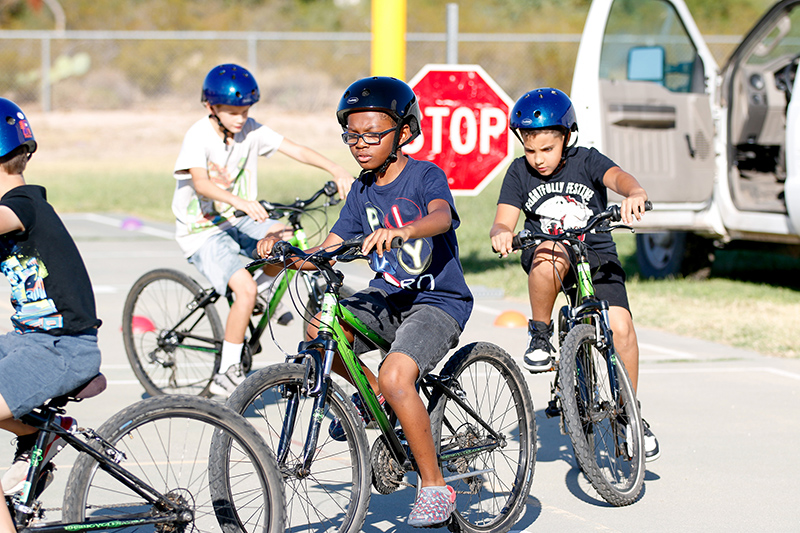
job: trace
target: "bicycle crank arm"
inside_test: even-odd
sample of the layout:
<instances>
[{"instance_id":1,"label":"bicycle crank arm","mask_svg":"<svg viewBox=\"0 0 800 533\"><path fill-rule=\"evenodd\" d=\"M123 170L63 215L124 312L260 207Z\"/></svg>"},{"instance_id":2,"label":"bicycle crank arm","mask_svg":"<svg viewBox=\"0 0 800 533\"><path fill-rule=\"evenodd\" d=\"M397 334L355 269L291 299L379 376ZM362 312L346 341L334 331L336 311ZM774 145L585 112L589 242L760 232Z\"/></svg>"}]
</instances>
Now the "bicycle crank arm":
<instances>
[{"instance_id":1,"label":"bicycle crank arm","mask_svg":"<svg viewBox=\"0 0 800 533\"><path fill-rule=\"evenodd\" d=\"M489 468L490 469L476 470L464 473L457 474L450 476L445 476L444 479L446 483L457 480L475 477L480 475L489 473L493 473L495 469Z\"/></svg>"}]
</instances>

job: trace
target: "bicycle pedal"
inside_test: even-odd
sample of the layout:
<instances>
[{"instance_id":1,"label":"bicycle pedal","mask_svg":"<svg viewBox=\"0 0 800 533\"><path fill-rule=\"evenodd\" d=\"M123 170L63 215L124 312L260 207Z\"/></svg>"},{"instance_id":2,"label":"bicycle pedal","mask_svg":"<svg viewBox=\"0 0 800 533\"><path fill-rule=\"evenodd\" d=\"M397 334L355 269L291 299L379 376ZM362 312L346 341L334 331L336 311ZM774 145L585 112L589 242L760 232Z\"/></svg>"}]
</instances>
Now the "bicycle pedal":
<instances>
[{"instance_id":1,"label":"bicycle pedal","mask_svg":"<svg viewBox=\"0 0 800 533\"><path fill-rule=\"evenodd\" d=\"M547 418L552 418L561 415L561 408L557 400L553 399L548 402L548 406L546 407L545 412Z\"/></svg>"},{"instance_id":2,"label":"bicycle pedal","mask_svg":"<svg viewBox=\"0 0 800 533\"><path fill-rule=\"evenodd\" d=\"M279 317L277 319L277 324L282 325L280 326L285 326L292 322L294 319L294 317L292 313L287 311L287 312L283 314Z\"/></svg>"}]
</instances>

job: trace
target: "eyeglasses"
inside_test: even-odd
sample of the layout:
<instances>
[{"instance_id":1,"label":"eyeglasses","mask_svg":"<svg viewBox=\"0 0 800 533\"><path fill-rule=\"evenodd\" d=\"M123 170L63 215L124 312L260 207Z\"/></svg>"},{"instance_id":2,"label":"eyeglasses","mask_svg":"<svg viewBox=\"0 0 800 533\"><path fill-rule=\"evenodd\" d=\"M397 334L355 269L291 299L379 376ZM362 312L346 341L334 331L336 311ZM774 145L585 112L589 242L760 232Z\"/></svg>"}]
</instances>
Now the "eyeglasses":
<instances>
[{"instance_id":1,"label":"eyeglasses","mask_svg":"<svg viewBox=\"0 0 800 533\"><path fill-rule=\"evenodd\" d=\"M380 144L383 137L391 132L395 131L396 127L394 127L381 132L368 132L361 134L348 132L342 133L342 139L345 144L349 146L354 146L358 143L359 139L363 139L366 144L371 145L375 145Z\"/></svg>"}]
</instances>

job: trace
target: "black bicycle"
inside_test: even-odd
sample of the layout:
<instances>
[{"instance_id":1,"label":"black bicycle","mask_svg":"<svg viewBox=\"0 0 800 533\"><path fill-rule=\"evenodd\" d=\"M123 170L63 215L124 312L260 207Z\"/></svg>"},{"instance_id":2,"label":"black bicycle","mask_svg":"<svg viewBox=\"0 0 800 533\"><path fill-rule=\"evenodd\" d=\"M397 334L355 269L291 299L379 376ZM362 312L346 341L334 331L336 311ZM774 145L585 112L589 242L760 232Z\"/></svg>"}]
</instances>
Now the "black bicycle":
<instances>
[{"instance_id":1,"label":"black bicycle","mask_svg":"<svg viewBox=\"0 0 800 533\"><path fill-rule=\"evenodd\" d=\"M269 260L256 261L257 265L298 261L315 265L325 284L318 338L300 344L299 353L289 354L286 363L272 365L252 373L229 398L227 406L251 419L276 453L287 491L287 527L293 531L354 532L362 530L370 499L370 485L382 494L390 494L404 485L415 486L404 480L406 474L415 470L414 458L391 410L382 408L338 322L345 321L363 338L385 353L390 346L339 303L344 276L330 264L368 258L360 253L362 237L346 241L331 251L319 250L311 255L287 243L277 243ZM477 342L462 347L446 361L440 375L429 374L419 382L420 393L427 402L434 441L445 480L457 492L456 509L449 523L450 530L473 532L508 532L524 510L533 479L536 450L536 428L533 404L521 370L504 350L490 343ZM381 431L370 450L364 426L349 396L331 377L331 363L337 351L345 363L360 396ZM335 417L341 420L345 441L331 439L327 427Z\"/></svg>"},{"instance_id":2,"label":"black bicycle","mask_svg":"<svg viewBox=\"0 0 800 533\"><path fill-rule=\"evenodd\" d=\"M643 444L643 427L638 403L627 372L615 349L608 314L608 301L596 299L588 255L591 251L583 238L589 232L609 232L621 228L632 229L627 226L609 224L621 221L620 206L612 206L590 218L584 227L568 229L557 235L533 233L523 229L513 240L512 249L519 250L535 246L545 241L562 243L569 249L570 269L575 275L576 283L568 286L562 279L562 290L569 304L561 308L559 315L560 355L552 388L552 398L546 410L547 417L560 416L563 430L569 435L579 466L600 495L612 505L620 506L632 504L641 494L645 472L645 458ZM646 202L645 210L653 209L650 202Z\"/></svg>"},{"instance_id":3,"label":"black bicycle","mask_svg":"<svg viewBox=\"0 0 800 533\"><path fill-rule=\"evenodd\" d=\"M97 395L106 387L105 377L100 374L87 384L66 395L54 398L20 419L40 430L22 490L13 496L6 496L6 502L18 531L68 532L98 530L140 530L162 532L242 532L281 533L285 530L283 485L275 459L262 438L244 418L217 402L193 396L180 395L155 397L137 402L114 415L97 430L79 427L65 430L56 420L68 403ZM62 521L46 522L46 510L40 497L53 473L54 463L40 464L47 437L54 434L80 453L70 473L63 499Z\"/></svg>"},{"instance_id":4,"label":"black bicycle","mask_svg":"<svg viewBox=\"0 0 800 533\"><path fill-rule=\"evenodd\" d=\"M123 310L122 331L127 356L137 378L150 395L182 393L210 396L209 387L219 366L225 330L215 306L221 295L215 289L205 289L187 274L173 269L157 269L140 276L129 292ZM307 297L302 315L306 318L314 316L319 309L324 285L318 273L287 271L259 296L249 327L242 362L245 371L250 371L253 355L262 351L261 336L268 327L271 316L275 317L279 303L290 290L299 291L301 285ZM288 204L261 202L273 220L286 217L293 233L289 242L303 248L309 248L309 238L300 220L304 215L336 205L337 184L331 180L309 198ZM250 267L250 271L255 277L261 273L261 267ZM233 294L228 290L225 298L230 306L233 302ZM314 233L319 233L326 223L315 220L318 226ZM321 197L326 199L321 207L311 207ZM288 322L287 314L277 318L278 323ZM237 212L237 216L244 216L244 212ZM345 293L353 294L346 288Z\"/></svg>"}]
</instances>

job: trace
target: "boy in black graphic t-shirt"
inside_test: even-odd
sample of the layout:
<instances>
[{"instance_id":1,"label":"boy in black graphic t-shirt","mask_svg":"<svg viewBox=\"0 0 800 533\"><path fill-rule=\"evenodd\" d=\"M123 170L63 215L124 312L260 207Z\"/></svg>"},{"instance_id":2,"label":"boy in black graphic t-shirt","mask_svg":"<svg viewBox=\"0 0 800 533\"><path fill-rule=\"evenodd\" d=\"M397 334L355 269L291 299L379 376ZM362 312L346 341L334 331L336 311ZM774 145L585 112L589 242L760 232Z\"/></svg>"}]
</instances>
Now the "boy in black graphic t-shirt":
<instances>
[{"instance_id":1,"label":"boy in black graphic t-shirt","mask_svg":"<svg viewBox=\"0 0 800 533\"><path fill-rule=\"evenodd\" d=\"M17 435L17 451L11 468L3 474L2 483L5 494L11 494L22 489L32 448L38 431L17 419L52 397L64 394L87 382L100 371L100 353L97 343L97 329L102 322L97 318L91 283L77 247L60 219L46 199L44 188L26 184L22 174L37 145L26 117L20 108L11 101L0 98L0 269L11 285L11 302L15 311L11 319L15 331L0 336L0 427ZM64 445L59 437L53 436L53 440L45 443L43 462L48 462ZM14 528L5 505L0 505L0 533L13 532ZM62 428L69 429L76 423L70 417L59 417Z\"/></svg>"},{"instance_id":2,"label":"boy in black graphic t-shirt","mask_svg":"<svg viewBox=\"0 0 800 533\"><path fill-rule=\"evenodd\" d=\"M584 226L589 217L607 208L607 188L624 197L621 204L622 221L627 225L642 218L647 195L636 179L596 150L569 145L571 134L577 131L577 123L572 103L564 93L556 89L544 88L528 92L517 101L511 112L510 127L523 144L525 155L512 162L503 181L495 219L490 232L493 248L506 257L510 251L513 233L522 210L525 215L524 227L535 233L559 234L563 229ZM553 331L551 315L560 284L569 274L568 252L561 244L547 242L522 252L521 263L527 274L532 318L529 322L530 343L523 357L523 366L531 372L543 372L551 369L555 359L555 350L550 341ZM589 233L584 238L594 253L589 254L597 296L610 302L609 317L616 348L630 376L634 390L638 381L638 346L625 288L625 276L610 233ZM645 423L645 444L647 460L653 460L659 456L658 442Z\"/></svg>"}]
</instances>

